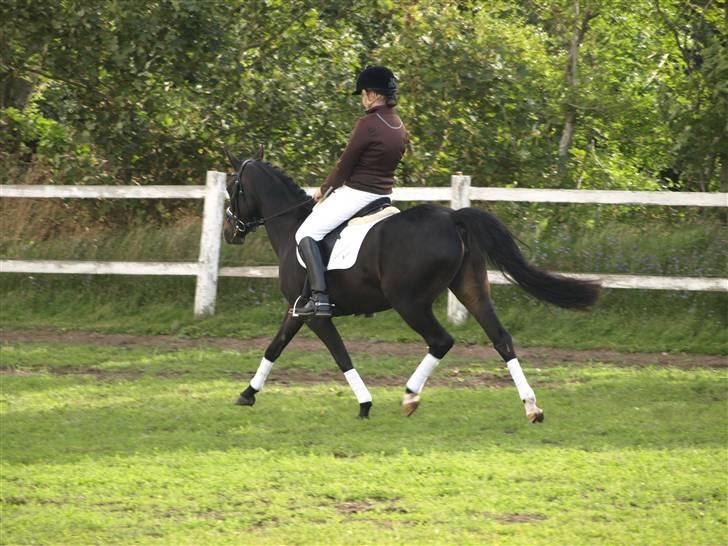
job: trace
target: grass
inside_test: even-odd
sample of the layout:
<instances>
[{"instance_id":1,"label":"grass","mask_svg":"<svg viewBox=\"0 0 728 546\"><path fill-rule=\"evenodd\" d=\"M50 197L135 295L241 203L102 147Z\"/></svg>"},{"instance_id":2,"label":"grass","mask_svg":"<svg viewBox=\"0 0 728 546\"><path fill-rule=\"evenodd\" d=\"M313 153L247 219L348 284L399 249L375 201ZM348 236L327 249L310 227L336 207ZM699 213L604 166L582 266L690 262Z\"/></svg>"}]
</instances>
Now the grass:
<instances>
[{"instance_id":1,"label":"grass","mask_svg":"<svg viewBox=\"0 0 728 546\"><path fill-rule=\"evenodd\" d=\"M375 398L371 421L355 420L357 402L341 377L307 385L294 380L301 369L322 374L334 368L329 356L316 352L287 352L278 363L255 408L238 408L230 402L257 367L259 352L41 344L9 344L2 347L2 489L2 544L351 544L483 544L720 544L726 537L726 370L611 367L600 363L526 370L548 418L542 427L527 424L514 388L449 387L453 368L478 369L506 378L498 362L473 362L462 356L446 361L426 390L422 407L410 420L403 417L398 406L402 385L416 363L399 357L357 354L353 358ZM275 381L287 376L294 378L290 385Z\"/></svg>"}]
</instances>

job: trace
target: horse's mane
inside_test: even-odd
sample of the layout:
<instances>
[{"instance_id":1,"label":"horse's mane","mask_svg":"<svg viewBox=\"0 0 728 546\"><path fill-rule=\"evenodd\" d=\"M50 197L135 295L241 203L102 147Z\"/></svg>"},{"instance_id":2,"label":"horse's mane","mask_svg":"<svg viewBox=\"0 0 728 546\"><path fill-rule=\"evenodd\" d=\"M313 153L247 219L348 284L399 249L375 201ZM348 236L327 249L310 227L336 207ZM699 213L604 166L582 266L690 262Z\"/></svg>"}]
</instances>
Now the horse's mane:
<instances>
[{"instance_id":1,"label":"horse's mane","mask_svg":"<svg viewBox=\"0 0 728 546\"><path fill-rule=\"evenodd\" d=\"M268 173L282 181L289 190L297 197L304 198L308 198L307 193L284 171L281 168L263 160L259 160L258 164L265 169Z\"/></svg>"}]
</instances>

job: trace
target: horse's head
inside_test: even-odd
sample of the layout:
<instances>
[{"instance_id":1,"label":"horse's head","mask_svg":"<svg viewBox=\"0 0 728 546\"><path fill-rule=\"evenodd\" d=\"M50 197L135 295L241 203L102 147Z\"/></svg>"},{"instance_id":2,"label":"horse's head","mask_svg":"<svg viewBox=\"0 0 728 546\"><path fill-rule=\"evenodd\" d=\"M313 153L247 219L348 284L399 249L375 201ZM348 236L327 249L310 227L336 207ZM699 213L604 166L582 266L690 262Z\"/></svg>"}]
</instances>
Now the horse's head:
<instances>
[{"instance_id":1,"label":"horse's head","mask_svg":"<svg viewBox=\"0 0 728 546\"><path fill-rule=\"evenodd\" d=\"M250 160L239 160L225 148L225 153L235 171L235 175L228 175L227 192L230 204L226 210L223 231L224 240L230 244L243 244L247 234L256 229L255 220L261 217L255 202L250 196L250 182L246 183L246 167L253 161L262 160L264 151L262 145Z\"/></svg>"}]
</instances>

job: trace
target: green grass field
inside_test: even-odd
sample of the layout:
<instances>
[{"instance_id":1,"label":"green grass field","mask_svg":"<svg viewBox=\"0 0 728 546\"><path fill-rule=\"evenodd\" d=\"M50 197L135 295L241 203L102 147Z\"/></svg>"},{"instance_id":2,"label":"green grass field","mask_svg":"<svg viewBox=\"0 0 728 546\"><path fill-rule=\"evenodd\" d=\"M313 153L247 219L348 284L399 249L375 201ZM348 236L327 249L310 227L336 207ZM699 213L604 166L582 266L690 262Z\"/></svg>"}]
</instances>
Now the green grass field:
<instances>
[{"instance_id":1,"label":"green grass field","mask_svg":"<svg viewBox=\"0 0 728 546\"><path fill-rule=\"evenodd\" d=\"M426 389L421 409L409 420L400 413L399 402L403 383L420 358L356 353L353 359L375 397L371 420L356 420L357 402L325 352L285 352L253 409L234 406L232 400L257 367L260 351L45 344L8 343L2 346L2 489L2 544L9 544L567 544L724 544L728 535L726 471L727 420L726 369L629 368L596 363L525 368L547 414L544 425L528 425L514 388L501 386L508 374L496 361L474 362L464 357L448 358ZM479 383L460 380L468 371L490 379Z\"/></svg>"},{"instance_id":2,"label":"green grass field","mask_svg":"<svg viewBox=\"0 0 728 546\"><path fill-rule=\"evenodd\" d=\"M498 360L477 361L465 351L448 355L425 390L422 408L408 420L399 408L404 382L421 358L425 347L408 356L362 352L351 356L375 398L370 421L358 421L356 400L327 353L294 348L284 353L254 409L231 404L256 369L262 352L246 340L274 335L286 307L273 280L220 279L216 315L201 320L193 318L194 279L0 274L0 331L50 329L56 332L111 332L137 335L166 334L190 342L182 349L163 344L125 345L17 341L9 334L0 346L0 545L176 544L579 544L720 545L728 543L728 369L703 367L728 354L728 295L716 293L606 290L592 312L576 313L543 305L512 286L494 286L493 297L500 317L518 348L607 349L629 352L676 353L687 367L659 366L643 355L635 367L609 365L584 352L583 362L565 364L557 358L524 359L524 368L547 415L544 425L529 425L506 370ZM539 265L554 270L684 276L725 276L726 229L715 217L673 210L671 217L643 222L644 209L628 225L607 217L591 228L563 219L548 227L533 206L500 206L499 213L531 247L527 254ZM39 218L29 201L24 208L3 208L0 256L9 259L143 260L194 261L198 255L199 219L190 217L164 226L82 226L64 207L69 232ZM337 318L343 339L379 343L423 342L390 310L373 318ZM273 264L275 260L265 236L259 232L242 247L222 246L222 265ZM459 343L485 344L483 330L471 319L464 326L446 326ZM205 336L236 338L235 350L194 341ZM434 307L444 324L445 302L441 297Z\"/></svg>"}]
</instances>

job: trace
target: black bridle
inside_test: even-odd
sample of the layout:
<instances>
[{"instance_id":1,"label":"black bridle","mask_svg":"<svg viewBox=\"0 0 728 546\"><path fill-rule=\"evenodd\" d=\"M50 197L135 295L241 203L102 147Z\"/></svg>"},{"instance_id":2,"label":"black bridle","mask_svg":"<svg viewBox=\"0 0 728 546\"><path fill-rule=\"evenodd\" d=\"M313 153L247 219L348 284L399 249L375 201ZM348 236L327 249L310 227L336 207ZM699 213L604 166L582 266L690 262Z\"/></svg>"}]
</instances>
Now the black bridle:
<instances>
[{"instance_id":1,"label":"black bridle","mask_svg":"<svg viewBox=\"0 0 728 546\"><path fill-rule=\"evenodd\" d=\"M230 205L226 210L225 214L227 219L234 227L233 239L239 235L247 235L248 232L254 232L259 226L263 225L270 219L280 216L307 204L313 199L309 198L295 205L284 210L264 218L259 218L246 222L239 217L238 204L238 197L243 194L242 175L245 168L248 164L254 161L253 159L248 159L242 162L236 173L233 185L232 195L229 196L230 200Z\"/></svg>"}]
</instances>

